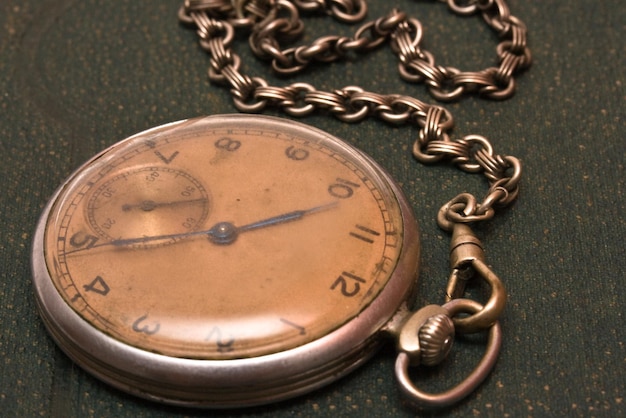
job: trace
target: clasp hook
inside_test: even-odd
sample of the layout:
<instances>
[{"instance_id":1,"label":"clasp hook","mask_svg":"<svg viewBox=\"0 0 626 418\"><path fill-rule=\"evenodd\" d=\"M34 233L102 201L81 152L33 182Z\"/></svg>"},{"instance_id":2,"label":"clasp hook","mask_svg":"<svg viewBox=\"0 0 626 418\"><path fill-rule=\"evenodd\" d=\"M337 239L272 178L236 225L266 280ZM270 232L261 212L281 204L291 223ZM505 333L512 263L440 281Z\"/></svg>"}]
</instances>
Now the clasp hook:
<instances>
[{"instance_id":1,"label":"clasp hook","mask_svg":"<svg viewBox=\"0 0 626 418\"><path fill-rule=\"evenodd\" d=\"M458 314L463 313L477 314L485 308L480 303L467 299L455 299L440 307L433 305L423 308L411 315L402 328L398 342L400 352L396 360L395 369L396 378L404 394L412 401L421 407L436 408L447 407L459 401L471 393L489 374L496 362L501 347L502 337L500 325L497 321L490 325L489 330L488 340L484 355L474 370L458 385L446 391L434 394L425 392L416 387L411 380L409 374L409 368L420 363L426 364L436 356L440 361L448 353L455 330L450 331L449 327L444 318L451 318ZM411 329L417 324L419 329Z\"/></svg>"},{"instance_id":2,"label":"clasp hook","mask_svg":"<svg viewBox=\"0 0 626 418\"><path fill-rule=\"evenodd\" d=\"M453 231L450 249L450 263L452 271L450 275L446 292L446 302L463 297L467 281L478 276L482 277L491 287L491 294L488 301L478 312L466 317L453 319L455 327L459 332L466 333L477 332L488 328L497 321L505 306L507 297L504 285L498 277L488 266L485 261L484 252L480 241L466 224L456 223L453 227Z\"/></svg>"}]
</instances>

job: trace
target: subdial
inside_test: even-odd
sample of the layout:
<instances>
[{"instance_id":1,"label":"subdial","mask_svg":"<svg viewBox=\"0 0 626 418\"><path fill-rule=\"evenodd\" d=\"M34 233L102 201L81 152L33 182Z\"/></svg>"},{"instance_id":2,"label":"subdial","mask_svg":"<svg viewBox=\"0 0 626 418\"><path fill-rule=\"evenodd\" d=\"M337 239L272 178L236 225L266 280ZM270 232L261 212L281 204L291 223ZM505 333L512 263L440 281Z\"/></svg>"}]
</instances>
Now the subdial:
<instances>
[{"instance_id":1,"label":"subdial","mask_svg":"<svg viewBox=\"0 0 626 418\"><path fill-rule=\"evenodd\" d=\"M90 198L87 207L87 215L90 225L99 235L109 240L120 240L141 236L165 236L195 231L202 227L209 213L210 205L209 195L201 183L190 175L180 170L164 167L147 166L121 172L108 179L98 187ZM172 239L165 239L150 242L149 246L163 244Z\"/></svg>"}]
</instances>

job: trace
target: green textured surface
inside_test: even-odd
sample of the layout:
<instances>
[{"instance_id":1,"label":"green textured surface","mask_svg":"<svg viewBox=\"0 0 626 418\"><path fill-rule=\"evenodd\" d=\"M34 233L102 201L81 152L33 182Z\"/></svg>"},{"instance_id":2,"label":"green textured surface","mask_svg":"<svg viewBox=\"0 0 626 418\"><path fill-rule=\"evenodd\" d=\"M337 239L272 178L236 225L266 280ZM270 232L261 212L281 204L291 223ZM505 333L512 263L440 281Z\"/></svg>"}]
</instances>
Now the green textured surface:
<instances>
[{"instance_id":1,"label":"green textured surface","mask_svg":"<svg viewBox=\"0 0 626 418\"><path fill-rule=\"evenodd\" d=\"M624 139L625 8L622 0L591 1L510 0L511 11L528 25L534 66L518 78L518 93L506 102L491 102L470 98L449 106L455 117L457 135L476 133L492 138L499 152L521 157L525 170L519 202L478 231L488 251L488 260L507 285L510 301L503 317L504 347L494 373L474 395L439 416L624 416L626 412L626 342L624 325L626 204L624 199L626 147ZM29 250L35 223L49 195L74 168L102 148L133 133L158 124L205 114L234 112L226 90L210 85L205 76L208 61L198 48L193 33L177 24L178 1L6 0L0 6L0 143L2 191L0 195L0 417L52 416L145 417L178 416L264 417L275 416L412 416L417 414L403 403L393 378L393 348L387 348L355 373L317 392L272 406L239 411L207 412L165 407L130 397L106 386L73 365L48 336L38 316L30 283ZM436 228L434 217L439 206L462 190L481 192L482 181L444 166L423 167L411 159L409 149L416 131L371 121L349 126L322 116L313 116L307 122L343 138L371 154L401 182L421 223L424 252L417 304L441 301L447 274L447 235ZM438 62L464 69L478 69L493 64L495 39L478 18L463 19L450 15L442 3L400 0L372 4L370 16L377 16L396 5L426 23L426 48L435 52ZM407 86L397 79L393 54L384 48L358 60L325 66L297 77L322 89L358 84L374 91L405 93L430 101L423 86ZM420 384L432 389L458 380L480 353L480 344L463 344L444 367L426 373ZM250 59L244 42L237 45L247 72L267 77L269 70ZM311 21L311 36L327 32L326 19Z\"/></svg>"}]
</instances>

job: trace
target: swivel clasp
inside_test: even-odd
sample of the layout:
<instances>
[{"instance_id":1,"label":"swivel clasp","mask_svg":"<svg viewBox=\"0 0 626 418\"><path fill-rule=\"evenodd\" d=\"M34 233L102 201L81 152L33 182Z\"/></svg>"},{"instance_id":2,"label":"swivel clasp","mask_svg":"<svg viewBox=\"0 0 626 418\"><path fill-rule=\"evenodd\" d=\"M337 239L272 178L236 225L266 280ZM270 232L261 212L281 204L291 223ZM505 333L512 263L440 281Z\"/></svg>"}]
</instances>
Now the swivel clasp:
<instances>
[{"instance_id":1,"label":"swivel clasp","mask_svg":"<svg viewBox=\"0 0 626 418\"><path fill-rule=\"evenodd\" d=\"M507 297L504 285L495 273L486 265L482 244L467 224L454 224L450 249L450 261L451 271L446 292L446 302L463 297L466 285L469 280L480 277L486 281L491 287L491 293L489 299L479 311L469 316L454 319L455 328L460 333L472 333L487 329L497 321L505 306Z\"/></svg>"}]
</instances>

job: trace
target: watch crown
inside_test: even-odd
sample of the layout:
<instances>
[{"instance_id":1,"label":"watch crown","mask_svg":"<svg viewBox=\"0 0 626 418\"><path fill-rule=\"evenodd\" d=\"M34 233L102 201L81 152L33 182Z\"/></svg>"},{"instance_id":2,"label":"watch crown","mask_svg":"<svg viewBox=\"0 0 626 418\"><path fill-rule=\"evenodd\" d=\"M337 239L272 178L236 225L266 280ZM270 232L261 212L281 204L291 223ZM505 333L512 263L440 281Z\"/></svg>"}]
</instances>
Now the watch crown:
<instances>
[{"instance_id":1,"label":"watch crown","mask_svg":"<svg viewBox=\"0 0 626 418\"><path fill-rule=\"evenodd\" d=\"M421 348L421 363L425 365L432 366L437 365L446 358L452 346L455 332L453 323L449 316L442 314L437 314L429 318L419 330L419 340Z\"/></svg>"}]
</instances>

